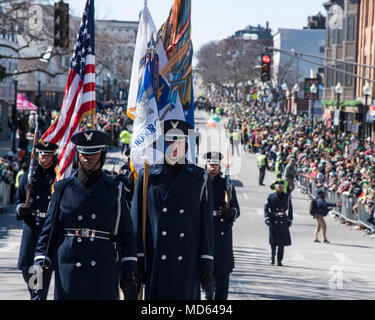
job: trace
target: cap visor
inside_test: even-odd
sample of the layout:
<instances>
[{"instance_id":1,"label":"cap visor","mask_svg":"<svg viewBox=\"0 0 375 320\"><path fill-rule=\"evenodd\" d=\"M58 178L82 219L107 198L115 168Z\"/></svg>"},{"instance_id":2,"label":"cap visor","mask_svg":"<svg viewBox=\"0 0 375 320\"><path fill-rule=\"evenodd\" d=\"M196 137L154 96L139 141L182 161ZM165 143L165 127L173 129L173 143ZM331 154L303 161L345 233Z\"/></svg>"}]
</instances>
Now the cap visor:
<instances>
[{"instance_id":1,"label":"cap visor","mask_svg":"<svg viewBox=\"0 0 375 320\"><path fill-rule=\"evenodd\" d=\"M79 153L86 154L93 154L101 152L103 150L104 146L87 147L78 147L77 145L77 149Z\"/></svg>"}]
</instances>

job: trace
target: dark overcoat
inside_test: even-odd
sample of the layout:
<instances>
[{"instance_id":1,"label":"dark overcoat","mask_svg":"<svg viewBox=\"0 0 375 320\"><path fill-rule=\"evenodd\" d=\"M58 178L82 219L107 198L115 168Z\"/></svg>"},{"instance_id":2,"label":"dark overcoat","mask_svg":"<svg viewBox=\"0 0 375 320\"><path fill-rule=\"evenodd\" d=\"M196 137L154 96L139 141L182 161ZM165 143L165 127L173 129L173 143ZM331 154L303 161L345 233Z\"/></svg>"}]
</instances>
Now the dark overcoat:
<instances>
[{"instance_id":1,"label":"dark overcoat","mask_svg":"<svg viewBox=\"0 0 375 320\"><path fill-rule=\"evenodd\" d=\"M291 200L289 195L283 192L279 196L276 192L269 195L265 204L264 209L264 214L265 220L269 220L269 241L270 245L285 246L291 246L291 238L289 230L289 226L293 218L293 210Z\"/></svg>"},{"instance_id":2,"label":"dark overcoat","mask_svg":"<svg viewBox=\"0 0 375 320\"><path fill-rule=\"evenodd\" d=\"M209 270L213 272L213 237L212 198L210 186L207 182L208 176L204 170L194 165L184 165L175 178L164 165L159 164L150 167L147 198L146 247L145 252L143 247L142 232L143 175L143 170L140 171L132 203L131 213L136 230L138 242L138 254L139 268L145 272L145 296L147 300L189 300L200 299L200 270Z\"/></svg>"}]
</instances>

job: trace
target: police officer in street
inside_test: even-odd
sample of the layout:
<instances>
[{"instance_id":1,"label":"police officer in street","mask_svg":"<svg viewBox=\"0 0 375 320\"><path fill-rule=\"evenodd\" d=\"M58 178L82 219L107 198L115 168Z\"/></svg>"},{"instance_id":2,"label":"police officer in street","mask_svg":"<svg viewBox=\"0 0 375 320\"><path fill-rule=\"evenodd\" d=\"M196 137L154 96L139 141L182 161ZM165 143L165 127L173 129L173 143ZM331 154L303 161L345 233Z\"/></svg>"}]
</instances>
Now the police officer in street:
<instances>
[{"instance_id":1,"label":"police officer in street","mask_svg":"<svg viewBox=\"0 0 375 320\"><path fill-rule=\"evenodd\" d=\"M214 268L213 247L214 242L213 237L212 195L207 173L202 169L186 160L189 133L194 131L188 123L178 120L167 120L163 124L164 163L150 166L149 173L147 196L147 215L146 220L145 249L143 245L142 215L143 199L143 182L144 170L140 171L132 203L131 214L137 231L139 268L145 285L145 300L200 300L200 285L205 286L212 281Z\"/></svg>"},{"instance_id":2,"label":"police officer in street","mask_svg":"<svg viewBox=\"0 0 375 320\"><path fill-rule=\"evenodd\" d=\"M125 199L125 191L122 185L103 173L102 168L105 162L106 146L110 144L110 137L101 131L84 131L73 135L71 142L76 145L78 169L73 175L56 183L45 225L39 238L35 256L35 264L45 269L50 267L50 261L53 254L57 252L55 275L55 300L116 300L119 296L119 281L123 289L134 282L137 264L136 251L136 240L132 228L132 223Z\"/></svg>"},{"instance_id":3,"label":"police officer in street","mask_svg":"<svg viewBox=\"0 0 375 320\"><path fill-rule=\"evenodd\" d=\"M229 191L227 187L226 178L221 175L221 169L220 162L224 156L219 152L208 152L203 157L206 161L206 169L213 187L213 193L214 209L213 213L214 227L214 281L205 288L206 296L207 300L227 300L229 285L229 276L234 267L233 242L232 228L235 220L239 217L240 213L239 205L237 200L235 188L231 186ZM225 196L226 191L231 192L230 199L226 201Z\"/></svg>"},{"instance_id":4,"label":"police officer in street","mask_svg":"<svg viewBox=\"0 0 375 320\"><path fill-rule=\"evenodd\" d=\"M291 238L289 228L292 224L293 216L293 210L291 200L289 195L283 192L284 183L282 180L275 183L276 192L269 195L264 207L264 214L265 222L269 227L269 243L271 246L271 264L275 264L276 249L277 251L277 265L281 267L284 253L284 246L291 246Z\"/></svg>"},{"instance_id":5,"label":"police officer in street","mask_svg":"<svg viewBox=\"0 0 375 320\"><path fill-rule=\"evenodd\" d=\"M29 293L32 300L44 300L47 298L49 287L53 266L46 272L43 278L43 283L39 291L35 291L30 280L34 273L31 269L34 263L34 254L38 239L46 220L46 215L51 196L51 188L55 180L56 175L55 170L56 160L55 153L58 147L55 143L38 143L34 146L38 156L38 162L30 176L31 178L30 203L26 206L26 200L28 189L28 183L29 171L25 172L20 179L20 184L17 193L17 218L24 221L22 237L17 268L22 271L23 277L28 286Z\"/></svg>"},{"instance_id":6,"label":"police officer in street","mask_svg":"<svg viewBox=\"0 0 375 320\"><path fill-rule=\"evenodd\" d=\"M259 170L259 179L258 184L262 186L264 186L263 181L264 181L267 165L267 157L263 148L259 157L258 155L257 162Z\"/></svg>"}]
</instances>

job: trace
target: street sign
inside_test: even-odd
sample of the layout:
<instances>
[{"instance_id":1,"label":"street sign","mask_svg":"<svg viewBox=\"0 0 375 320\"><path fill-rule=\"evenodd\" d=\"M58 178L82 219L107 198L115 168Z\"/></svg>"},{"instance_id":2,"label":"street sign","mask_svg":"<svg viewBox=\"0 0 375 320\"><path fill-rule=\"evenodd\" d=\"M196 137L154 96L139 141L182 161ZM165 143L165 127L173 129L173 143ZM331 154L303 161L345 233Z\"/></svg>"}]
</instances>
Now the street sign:
<instances>
[{"instance_id":1,"label":"street sign","mask_svg":"<svg viewBox=\"0 0 375 320\"><path fill-rule=\"evenodd\" d=\"M340 111L339 110L335 110L334 113L334 126L339 126L340 115Z\"/></svg>"},{"instance_id":2,"label":"street sign","mask_svg":"<svg viewBox=\"0 0 375 320\"><path fill-rule=\"evenodd\" d=\"M311 99L318 100L319 98L319 79L315 78L305 78L304 93L304 98L307 99ZM313 84L315 84L317 91L314 95L314 93L311 93L310 89Z\"/></svg>"}]
</instances>

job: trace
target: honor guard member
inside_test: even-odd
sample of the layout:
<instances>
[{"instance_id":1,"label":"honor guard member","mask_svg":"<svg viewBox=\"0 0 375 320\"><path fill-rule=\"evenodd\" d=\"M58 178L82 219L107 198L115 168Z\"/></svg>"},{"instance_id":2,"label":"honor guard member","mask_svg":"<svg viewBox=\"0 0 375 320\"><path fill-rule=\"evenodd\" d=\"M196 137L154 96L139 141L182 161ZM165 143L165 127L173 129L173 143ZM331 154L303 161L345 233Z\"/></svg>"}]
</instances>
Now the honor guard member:
<instances>
[{"instance_id":1,"label":"honor guard member","mask_svg":"<svg viewBox=\"0 0 375 320\"><path fill-rule=\"evenodd\" d=\"M277 250L277 258L278 266L282 266L282 263L284 251L284 246L291 246L291 238L289 228L292 224L293 216L293 210L291 200L289 195L283 192L284 182L278 180L275 184L276 192L269 195L264 207L264 214L265 222L269 227L269 243L271 246L271 264L275 264L276 248Z\"/></svg>"},{"instance_id":2,"label":"honor guard member","mask_svg":"<svg viewBox=\"0 0 375 320\"><path fill-rule=\"evenodd\" d=\"M149 173L147 196L147 213L145 243L145 250L143 245L142 232L143 179L144 171L140 171L133 199L131 212L134 224L137 229L139 267L145 284L145 300L200 300L200 284L205 285L212 281L214 265L213 260L213 238L212 197L207 172L193 164L187 162L185 156L187 151L189 124L178 120L169 120L164 122L164 163L150 166Z\"/></svg>"},{"instance_id":3,"label":"honor guard member","mask_svg":"<svg viewBox=\"0 0 375 320\"><path fill-rule=\"evenodd\" d=\"M31 286L30 279L33 275L31 268L34 263L34 254L39 236L45 223L48 206L51 199L51 188L55 180L56 175L55 170L56 160L55 153L58 147L56 144L50 143L41 144L37 143L34 148L38 155L38 162L33 173L31 173L31 182L30 203L28 206L25 204L27 195L28 185L28 172L24 173L20 179L20 184L17 193L17 219L21 219L24 221L22 237L17 268L22 271L23 277L28 286L29 293L32 300L45 300L47 297L52 271L52 267L44 274L43 281L43 285L39 291L35 291Z\"/></svg>"},{"instance_id":4,"label":"honor guard member","mask_svg":"<svg viewBox=\"0 0 375 320\"><path fill-rule=\"evenodd\" d=\"M226 178L221 175L220 170L220 162L224 156L219 152L209 152L202 157L206 160L206 169L213 187L213 200L214 242L214 280L205 290L207 300L227 300L229 285L229 276L234 267L233 242L232 229L234 221L239 217L240 211L234 187L231 187L230 205L228 206L225 200L225 192L227 189Z\"/></svg>"},{"instance_id":5,"label":"honor guard member","mask_svg":"<svg viewBox=\"0 0 375 320\"><path fill-rule=\"evenodd\" d=\"M273 181L270 187L273 190L275 190L275 184L280 181L284 182L283 183L283 192L288 194L289 196L290 194L290 190L288 184L288 180L282 178L282 174L280 173L277 174L277 179Z\"/></svg>"},{"instance_id":6,"label":"honor guard member","mask_svg":"<svg viewBox=\"0 0 375 320\"><path fill-rule=\"evenodd\" d=\"M105 161L106 147L110 142L110 137L101 131L84 131L73 135L71 142L76 145L78 169L72 176L56 183L45 225L39 238L35 256L35 264L45 268L49 268L50 258L57 251L55 274L55 300L97 300L101 299L114 300L119 299L119 285L124 288L133 282L137 265L136 250L136 243L130 215L125 200L125 192L122 185L103 173L102 168ZM119 264L116 257L121 261Z\"/></svg>"}]
</instances>

